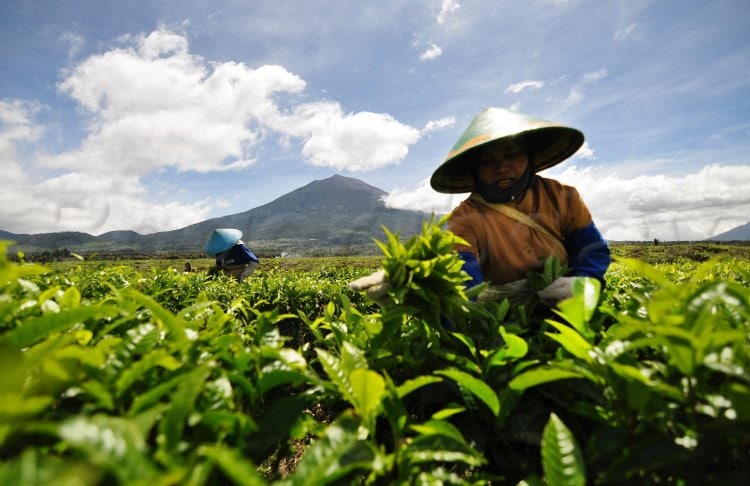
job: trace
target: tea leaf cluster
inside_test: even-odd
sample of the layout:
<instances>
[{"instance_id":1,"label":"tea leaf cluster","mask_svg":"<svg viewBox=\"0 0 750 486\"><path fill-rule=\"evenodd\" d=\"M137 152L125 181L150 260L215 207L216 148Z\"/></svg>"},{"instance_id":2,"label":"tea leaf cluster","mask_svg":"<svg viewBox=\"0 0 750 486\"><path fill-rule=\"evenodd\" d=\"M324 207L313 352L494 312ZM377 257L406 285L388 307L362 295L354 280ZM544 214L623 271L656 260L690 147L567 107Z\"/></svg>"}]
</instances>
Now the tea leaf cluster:
<instances>
[{"instance_id":1,"label":"tea leaf cluster","mask_svg":"<svg viewBox=\"0 0 750 486\"><path fill-rule=\"evenodd\" d=\"M465 290L461 263L451 248L457 237L439 228L441 221L426 223L421 234L405 242L386 230L380 264L390 278L389 303L380 307L346 285L371 270L364 265L293 269L262 267L246 282L171 269L136 269L129 265L84 264L55 271L47 267L0 260L0 483L5 484L587 484L732 484L750 476L750 262L742 259L712 259L702 263L653 264L622 258L609 269L606 288L587 278L577 283L573 298L549 310L532 295L523 303L474 301L479 289ZM528 278L536 287L560 272L552 260Z\"/></svg>"}]
</instances>

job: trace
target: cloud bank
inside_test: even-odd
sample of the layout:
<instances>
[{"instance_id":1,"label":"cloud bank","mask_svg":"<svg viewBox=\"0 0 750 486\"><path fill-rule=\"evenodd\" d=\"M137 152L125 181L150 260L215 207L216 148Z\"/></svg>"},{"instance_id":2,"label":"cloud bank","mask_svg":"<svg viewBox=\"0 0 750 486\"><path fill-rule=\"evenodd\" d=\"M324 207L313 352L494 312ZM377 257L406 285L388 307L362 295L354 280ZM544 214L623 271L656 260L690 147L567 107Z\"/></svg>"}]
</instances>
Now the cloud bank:
<instances>
[{"instance_id":1,"label":"cloud bank","mask_svg":"<svg viewBox=\"0 0 750 486\"><path fill-rule=\"evenodd\" d=\"M702 240L721 233L748 222L750 213L750 192L745 189L750 186L750 166L711 164L696 172L677 176L657 175L644 175L626 178L594 168L582 168L573 164L555 176L541 174L577 188L591 211L595 222L605 238L614 241L647 241L655 238L666 241L691 240ZM417 210L442 214L447 213L468 195L445 195L434 192L426 179L415 189L395 189L384 199L388 207Z\"/></svg>"},{"instance_id":2,"label":"cloud bank","mask_svg":"<svg viewBox=\"0 0 750 486\"><path fill-rule=\"evenodd\" d=\"M244 170L256 164L255 149L271 135L300 144L303 163L336 170L365 171L401 163L421 136L420 130L400 122L386 113L348 112L336 101L305 102L306 81L278 65L264 65L253 69L236 62L208 62L190 52L187 37L163 27L146 35L123 37L117 47L86 58L67 72L58 86L59 92L76 102L87 117L86 135L80 145L62 153L36 153L22 160L20 153L43 135L44 127L35 122L35 106L16 100L0 100L0 150L5 176L0 185L0 220L5 231L36 233L52 229L85 231L94 234L127 228L143 233L179 228L206 219L213 208L223 204L221 199L210 198L190 204L153 202L142 181L146 176L166 170L201 173ZM445 119L427 124L431 131L446 125ZM16 207L34 208L17 212Z\"/></svg>"}]
</instances>

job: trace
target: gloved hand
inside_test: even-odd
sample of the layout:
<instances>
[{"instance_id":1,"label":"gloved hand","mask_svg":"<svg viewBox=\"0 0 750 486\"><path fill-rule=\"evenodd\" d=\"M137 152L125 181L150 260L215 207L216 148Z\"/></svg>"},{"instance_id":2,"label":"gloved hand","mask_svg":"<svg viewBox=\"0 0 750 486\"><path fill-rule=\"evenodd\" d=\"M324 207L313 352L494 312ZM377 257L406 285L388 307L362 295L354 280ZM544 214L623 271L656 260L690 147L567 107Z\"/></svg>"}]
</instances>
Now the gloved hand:
<instances>
[{"instance_id":1,"label":"gloved hand","mask_svg":"<svg viewBox=\"0 0 750 486\"><path fill-rule=\"evenodd\" d=\"M388 296L387 293L389 286L384 270L381 269L369 275L356 280L349 283L349 287L353 290L358 291L364 291L366 296L372 300L381 304L385 302Z\"/></svg>"},{"instance_id":2,"label":"gloved hand","mask_svg":"<svg viewBox=\"0 0 750 486\"><path fill-rule=\"evenodd\" d=\"M538 291L537 294L540 298L543 304L551 307L564 300L573 296L573 285L578 277L559 277L549 285L542 290Z\"/></svg>"}]
</instances>

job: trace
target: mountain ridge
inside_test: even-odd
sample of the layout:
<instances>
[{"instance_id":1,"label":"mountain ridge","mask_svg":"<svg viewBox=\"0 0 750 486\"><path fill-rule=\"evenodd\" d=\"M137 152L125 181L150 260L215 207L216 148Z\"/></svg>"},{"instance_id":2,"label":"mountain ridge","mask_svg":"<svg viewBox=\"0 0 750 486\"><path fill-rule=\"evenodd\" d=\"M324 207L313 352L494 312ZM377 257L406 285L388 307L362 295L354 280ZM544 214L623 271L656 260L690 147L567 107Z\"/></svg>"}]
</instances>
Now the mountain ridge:
<instances>
[{"instance_id":1,"label":"mountain ridge","mask_svg":"<svg viewBox=\"0 0 750 486\"><path fill-rule=\"evenodd\" d=\"M736 227L720 234L708 238L708 240L713 241L745 241L750 240L750 222Z\"/></svg>"},{"instance_id":2,"label":"mountain ridge","mask_svg":"<svg viewBox=\"0 0 750 486\"><path fill-rule=\"evenodd\" d=\"M260 206L243 212L212 218L177 229L143 235L131 230L115 230L96 236L81 232L67 232L28 234L14 234L0 229L0 239L16 241L13 248L29 252L65 249L79 253L96 252L200 252L211 230L222 227L238 228L243 232L243 240L259 252L280 253L287 251L302 253L315 249L319 252L326 248L367 246L375 247L373 239L385 239L383 227L403 236L410 236L419 232L423 221L431 216L426 212L387 208L382 198L388 193L358 179L337 175L313 181Z\"/></svg>"},{"instance_id":3,"label":"mountain ridge","mask_svg":"<svg viewBox=\"0 0 750 486\"><path fill-rule=\"evenodd\" d=\"M323 253L328 249L336 248L339 253L345 248L354 253L375 250L374 240L385 240L383 227L404 237L419 233L423 222L432 216L426 212L388 208L382 200L388 193L361 180L336 174L324 179L314 180L267 203L243 212L212 218L177 229L143 235L131 230L110 231L97 236L82 232L69 231L32 234L15 234L0 229L0 239L15 242L10 251L42 252L66 249L79 253L189 252L200 253L208 235L215 228L228 227L240 229L243 233L243 238L257 253L275 255L284 253L305 254L312 252ZM703 241L750 241L750 222L709 238Z\"/></svg>"}]
</instances>

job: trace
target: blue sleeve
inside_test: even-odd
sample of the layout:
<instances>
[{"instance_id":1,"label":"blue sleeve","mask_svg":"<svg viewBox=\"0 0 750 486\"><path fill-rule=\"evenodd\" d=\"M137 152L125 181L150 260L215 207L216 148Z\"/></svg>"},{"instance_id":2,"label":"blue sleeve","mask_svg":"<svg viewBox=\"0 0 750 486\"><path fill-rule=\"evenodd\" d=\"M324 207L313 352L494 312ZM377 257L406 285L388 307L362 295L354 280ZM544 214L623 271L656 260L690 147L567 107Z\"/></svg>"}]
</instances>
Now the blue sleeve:
<instances>
[{"instance_id":1,"label":"blue sleeve","mask_svg":"<svg viewBox=\"0 0 750 486\"><path fill-rule=\"evenodd\" d=\"M241 264L251 262L259 262L259 260L245 244L237 244L218 256L216 262L219 267L226 265Z\"/></svg>"},{"instance_id":2,"label":"blue sleeve","mask_svg":"<svg viewBox=\"0 0 750 486\"><path fill-rule=\"evenodd\" d=\"M259 263L259 259L247 246L243 245L243 250L248 259L253 262Z\"/></svg>"},{"instance_id":3,"label":"blue sleeve","mask_svg":"<svg viewBox=\"0 0 750 486\"><path fill-rule=\"evenodd\" d=\"M469 252L459 252L458 255L463 261L463 271L467 273L471 278L471 280L465 283L466 288L470 288L479 284L484 281L483 275L480 268L479 263L475 255Z\"/></svg>"},{"instance_id":4,"label":"blue sleeve","mask_svg":"<svg viewBox=\"0 0 750 486\"><path fill-rule=\"evenodd\" d=\"M567 235L564 241L564 245L569 255L569 261L568 265L571 269L574 276L585 276L597 278L604 285L604 276L611 261L609 246L593 222L590 224Z\"/></svg>"},{"instance_id":5,"label":"blue sleeve","mask_svg":"<svg viewBox=\"0 0 750 486\"><path fill-rule=\"evenodd\" d=\"M464 283L466 290L482 283L484 280L477 258L471 252L458 252L458 256L463 262L462 270L468 274L472 279ZM457 330L452 321L448 319L443 315L441 315L441 322L444 327L451 331Z\"/></svg>"}]
</instances>

